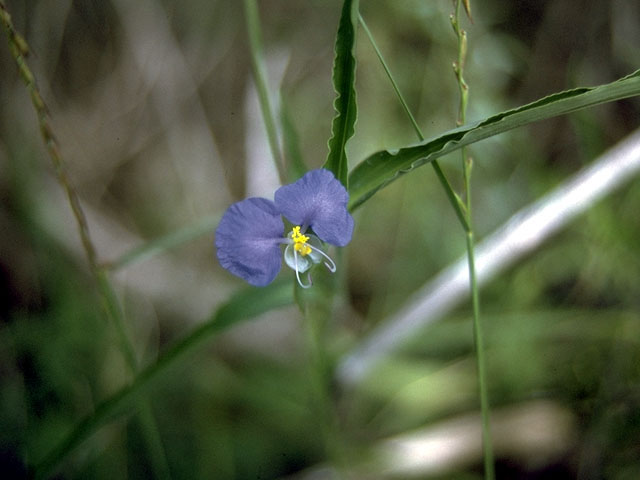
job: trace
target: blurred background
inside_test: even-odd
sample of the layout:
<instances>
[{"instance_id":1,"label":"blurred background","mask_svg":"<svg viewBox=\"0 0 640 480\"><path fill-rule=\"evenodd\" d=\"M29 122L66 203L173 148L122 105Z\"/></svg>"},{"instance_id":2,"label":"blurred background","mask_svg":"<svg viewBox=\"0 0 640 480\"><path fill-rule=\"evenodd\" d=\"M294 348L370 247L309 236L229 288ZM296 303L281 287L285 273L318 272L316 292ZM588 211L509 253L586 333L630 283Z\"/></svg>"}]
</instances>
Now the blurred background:
<instances>
[{"instance_id":1,"label":"blurred background","mask_svg":"<svg viewBox=\"0 0 640 480\"><path fill-rule=\"evenodd\" d=\"M244 284L217 265L212 234L220 214L232 203L252 194L270 197L277 185L252 78L243 2L228 0L8 0L8 11L32 50L28 59L47 105L71 182L81 198L100 262L116 262L134 248L181 229L207 232L111 271L139 363L144 366L199 325ZM324 434L309 380L310 364L302 317L293 305L227 330L165 376L151 392L151 408L167 463L164 471L148 448L137 415L118 418L96 433L61 464L60 478L154 478L168 471L173 478L338 478L339 472L352 478L482 478L477 390L470 310L464 305L414 337L359 384L345 389L336 383L325 403L336 421L330 435ZM640 478L640 182L633 179L481 290L498 478ZM26 476L25 465L39 462L85 415L131 380L84 255L70 209L39 136L37 119L3 36L0 51L0 467L10 477ZM640 4L623 0L530 0L515 2L472 2L473 24L464 19L470 42L465 76L470 87L469 122L571 87L608 83L637 69L640 64ZM431 169L425 166L381 191L355 213L356 231L338 266L345 279L334 317L326 319L324 343L334 364L402 305L412 293L464 253L464 235ZM474 220L480 239L639 127L640 101L631 98L550 120L473 144ZM335 0L258 0L265 58L278 116L308 168L319 168L326 158L334 98L331 76L334 42L342 2ZM449 0L361 1L360 9L427 138L454 127L459 96L451 67L456 51ZM358 32L358 123L349 147L351 167L375 151L411 144L417 140L363 31ZM462 186L459 154L440 161L455 187Z\"/></svg>"}]
</instances>

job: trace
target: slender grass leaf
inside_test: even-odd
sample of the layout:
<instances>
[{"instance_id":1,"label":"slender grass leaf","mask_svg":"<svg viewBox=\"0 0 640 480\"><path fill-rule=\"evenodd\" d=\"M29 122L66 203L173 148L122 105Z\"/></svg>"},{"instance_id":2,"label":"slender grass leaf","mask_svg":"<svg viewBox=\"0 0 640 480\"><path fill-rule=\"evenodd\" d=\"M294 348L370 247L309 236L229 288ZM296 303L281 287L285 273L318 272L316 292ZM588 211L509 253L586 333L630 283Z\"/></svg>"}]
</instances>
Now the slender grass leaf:
<instances>
[{"instance_id":1,"label":"slender grass leaf","mask_svg":"<svg viewBox=\"0 0 640 480\"><path fill-rule=\"evenodd\" d=\"M244 6L251 59L251 63L259 101L268 141L274 163L277 169L281 182L286 182L286 177L278 137L275 118L271 104L270 95L270 90L268 84L263 51L260 26L260 21L257 2L256 0L244 0Z\"/></svg>"},{"instance_id":2,"label":"slender grass leaf","mask_svg":"<svg viewBox=\"0 0 640 480\"><path fill-rule=\"evenodd\" d=\"M336 40L333 73L333 83L337 96L334 102L334 106L336 113L332 123L332 135L328 143L329 147L329 153L324 168L333 172L337 179L347 187L348 175L348 167L346 151L346 143L354 133L357 114L355 83L356 67L355 49L356 39L356 31L358 19L358 0L344 0L341 17Z\"/></svg>"},{"instance_id":3,"label":"slender grass leaf","mask_svg":"<svg viewBox=\"0 0 640 480\"><path fill-rule=\"evenodd\" d=\"M300 178L306 173L308 169L304 162L303 156L300 147L299 136L290 113L290 109L284 95L281 95L282 99L280 112L280 116L285 162L289 182L294 182Z\"/></svg>"},{"instance_id":4,"label":"slender grass leaf","mask_svg":"<svg viewBox=\"0 0 640 480\"><path fill-rule=\"evenodd\" d=\"M578 88L557 93L520 107L499 113L477 123L460 127L449 131L437 137L409 146L393 150L385 150L372 154L355 167L349 176L350 210L355 209L378 191L403 175L442 156L465 146L512 129L538 121L573 112L584 108L633 96L640 95L640 70L609 84L594 87Z\"/></svg>"},{"instance_id":5,"label":"slender grass leaf","mask_svg":"<svg viewBox=\"0 0 640 480\"><path fill-rule=\"evenodd\" d=\"M164 353L156 362L140 371L133 382L97 406L93 414L81 421L58 446L39 463L35 467L34 478L49 478L63 460L78 446L101 428L105 424L140 405L140 396L155 382L168 372L170 368L176 366L200 346L228 327L249 319L261 314L293 303L293 289L289 280L274 283L264 288L248 288L235 295L215 312L212 318Z\"/></svg>"},{"instance_id":6,"label":"slender grass leaf","mask_svg":"<svg viewBox=\"0 0 640 480\"><path fill-rule=\"evenodd\" d=\"M134 248L117 259L111 262L106 263L104 267L109 270L116 270L143 261L193 240L205 234L213 232L220 219L221 214L216 214L207 216L192 224L174 231Z\"/></svg>"}]
</instances>

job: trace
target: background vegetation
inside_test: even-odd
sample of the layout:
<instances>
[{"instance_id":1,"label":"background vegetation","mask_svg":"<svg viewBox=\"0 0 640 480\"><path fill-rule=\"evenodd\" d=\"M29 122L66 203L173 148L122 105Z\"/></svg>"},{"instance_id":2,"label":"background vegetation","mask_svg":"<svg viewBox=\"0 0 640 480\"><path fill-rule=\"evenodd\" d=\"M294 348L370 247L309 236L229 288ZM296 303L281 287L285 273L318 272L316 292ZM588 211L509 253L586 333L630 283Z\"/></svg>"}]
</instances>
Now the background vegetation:
<instances>
[{"instance_id":1,"label":"background vegetation","mask_svg":"<svg viewBox=\"0 0 640 480\"><path fill-rule=\"evenodd\" d=\"M253 84L244 9L240 1L7 0L15 28L25 36L31 50L28 60L47 105L69 177L85 209L100 263L116 262L111 273L137 363L143 368L210 318L244 284L218 266L212 246L216 220L229 204L250 195L271 196L277 183ZM464 306L418 334L355 387L337 383L319 406L304 322L296 306L285 306L223 332L171 367L139 400L149 406L113 418L70 453L56 470L64 478L329 478L341 471L357 478L481 477L477 392L469 307ZM482 290L498 478L640 478L640 251L640 183L633 179ZM43 147L29 96L4 41L0 53L0 470L22 477L53 450L80 421L133 379L115 328L105 317L101 292L88 266L69 207ZM467 117L472 122L566 88L612 82L640 66L640 7L623 0L501 1L472 3L474 23L464 22L470 38L466 78L472 92ZM464 235L431 169L423 167L380 192L356 212L355 238L339 260L345 288L322 332L324 354L334 366L426 282L464 253ZM473 145L474 220L480 239L637 128L640 102L629 98L512 131ZM308 168L320 167L326 158L334 101L331 74L340 0L258 1L269 82L280 102L288 155L298 150ZM427 138L454 127L459 93L451 68L457 47L448 17L453 8L449 0L361 1L360 8ZM415 136L363 31L358 32L358 122L349 149L351 167L375 151L414 143ZM416 434L451 443L422 446L436 460L413 471L401 443ZM440 161L456 188L461 186L458 155ZM118 258L161 237L157 250Z\"/></svg>"}]
</instances>

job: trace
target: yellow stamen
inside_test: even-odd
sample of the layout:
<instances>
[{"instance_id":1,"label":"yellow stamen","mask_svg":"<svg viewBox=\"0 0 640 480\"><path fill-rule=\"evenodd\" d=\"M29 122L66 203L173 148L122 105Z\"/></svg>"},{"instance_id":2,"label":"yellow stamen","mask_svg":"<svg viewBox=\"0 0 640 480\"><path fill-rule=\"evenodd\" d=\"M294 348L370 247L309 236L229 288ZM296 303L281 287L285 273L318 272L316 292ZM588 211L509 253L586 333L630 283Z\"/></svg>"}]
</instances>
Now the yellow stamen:
<instances>
[{"instance_id":1,"label":"yellow stamen","mask_svg":"<svg viewBox=\"0 0 640 480\"><path fill-rule=\"evenodd\" d=\"M295 226L291 233L291 238L294 243L294 248L300 255L305 256L309 254L312 250L308 244L306 243L309 239L309 237L304 235L300 233L300 226Z\"/></svg>"}]
</instances>

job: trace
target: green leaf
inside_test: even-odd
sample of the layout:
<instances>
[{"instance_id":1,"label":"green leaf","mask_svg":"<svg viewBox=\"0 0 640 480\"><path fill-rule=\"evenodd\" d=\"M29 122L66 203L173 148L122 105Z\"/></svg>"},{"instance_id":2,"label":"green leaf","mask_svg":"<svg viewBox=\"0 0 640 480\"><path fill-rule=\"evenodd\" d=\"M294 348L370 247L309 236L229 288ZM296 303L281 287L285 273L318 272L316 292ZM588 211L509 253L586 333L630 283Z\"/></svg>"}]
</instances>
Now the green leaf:
<instances>
[{"instance_id":1,"label":"green leaf","mask_svg":"<svg viewBox=\"0 0 640 480\"><path fill-rule=\"evenodd\" d=\"M272 155L274 163L278 171L281 182L286 182L286 176L279 144L275 118L272 109L266 72L261 36L260 21L258 9L257 0L244 0L244 6L252 70L258 95L258 98L269 145Z\"/></svg>"},{"instance_id":2,"label":"green leaf","mask_svg":"<svg viewBox=\"0 0 640 480\"><path fill-rule=\"evenodd\" d=\"M337 96L334 102L334 106L336 113L332 123L332 135L328 143L329 147L329 153L324 168L333 172L337 179L347 187L348 175L348 167L346 151L346 143L354 134L357 115L356 95L355 86L356 62L355 54L356 32L358 17L358 0L344 0L341 17L336 40L333 73L333 83Z\"/></svg>"},{"instance_id":3,"label":"green leaf","mask_svg":"<svg viewBox=\"0 0 640 480\"><path fill-rule=\"evenodd\" d=\"M117 393L98 405L92 414L83 420L40 462L35 467L35 478L46 478L52 475L59 464L78 446L96 432L105 424L140 405L138 401L151 384L159 380L169 369L184 361L187 356L223 330L238 323L274 309L293 304L293 290L290 279L261 288L252 287L240 291L214 313L212 318L168 350L153 363L142 370L131 384L124 387Z\"/></svg>"},{"instance_id":4,"label":"green leaf","mask_svg":"<svg viewBox=\"0 0 640 480\"><path fill-rule=\"evenodd\" d=\"M174 231L134 248L117 259L111 262L107 262L104 266L107 270L117 270L148 259L157 255L196 239L201 236L213 232L221 217L221 214L214 214L203 218L192 224Z\"/></svg>"},{"instance_id":5,"label":"green leaf","mask_svg":"<svg viewBox=\"0 0 640 480\"><path fill-rule=\"evenodd\" d=\"M403 175L422 165L460 148L481 140L533 122L573 112L588 107L633 96L640 94L640 70L611 83L595 87L578 88L553 94L526 105L497 114L475 124L463 126L447 132L435 138L394 150L386 150L375 153L364 160L354 168L349 176L350 210L355 209L378 191Z\"/></svg>"},{"instance_id":6,"label":"green leaf","mask_svg":"<svg viewBox=\"0 0 640 480\"><path fill-rule=\"evenodd\" d=\"M284 151L286 170L288 175L287 182L294 182L303 176L308 170L304 162L300 146L299 136L290 113L290 109L287 101L285 95L281 93L281 103L280 118Z\"/></svg>"}]
</instances>

